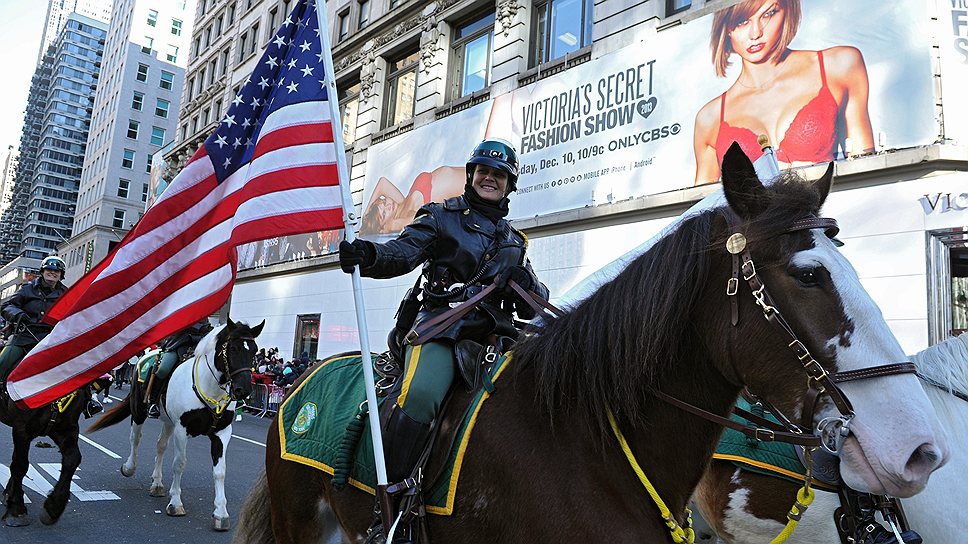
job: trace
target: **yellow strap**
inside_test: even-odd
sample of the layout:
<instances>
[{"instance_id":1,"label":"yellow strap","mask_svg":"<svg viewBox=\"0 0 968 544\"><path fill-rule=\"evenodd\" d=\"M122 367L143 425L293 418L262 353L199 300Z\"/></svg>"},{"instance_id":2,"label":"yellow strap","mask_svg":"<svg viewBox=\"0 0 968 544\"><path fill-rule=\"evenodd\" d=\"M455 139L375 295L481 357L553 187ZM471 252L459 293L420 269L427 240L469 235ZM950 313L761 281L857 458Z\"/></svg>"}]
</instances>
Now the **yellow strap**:
<instances>
[{"instance_id":1,"label":"yellow strap","mask_svg":"<svg viewBox=\"0 0 968 544\"><path fill-rule=\"evenodd\" d=\"M624 436L618 427L612 412L608 410L607 415L612 429L622 448L630 465L658 508L670 532L672 538L675 543L684 543L693 544L695 540L695 534L692 528L691 509L685 508L686 524L685 528L679 525L664 502L639 465Z\"/></svg>"},{"instance_id":2,"label":"yellow strap","mask_svg":"<svg viewBox=\"0 0 968 544\"><path fill-rule=\"evenodd\" d=\"M218 399L208 397L202 389L196 385L195 389L200 397L205 401L213 405L216 415L221 415L227 406L231 401L231 396L227 393ZM199 362L201 355L195 357L194 370L194 378L195 384L199 384L198 377Z\"/></svg>"},{"instance_id":3,"label":"yellow strap","mask_svg":"<svg viewBox=\"0 0 968 544\"><path fill-rule=\"evenodd\" d=\"M787 515L788 519L787 525L783 530L775 539L771 541L771 544L780 544L786 541L792 534L796 528L800 519L814 499L815 494L808 484L798 490L797 496L797 500Z\"/></svg>"},{"instance_id":4,"label":"yellow strap","mask_svg":"<svg viewBox=\"0 0 968 544\"><path fill-rule=\"evenodd\" d=\"M77 394L77 390L57 400L55 404L56 411L63 414L73 401Z\"/></svg>"}]
</instances>

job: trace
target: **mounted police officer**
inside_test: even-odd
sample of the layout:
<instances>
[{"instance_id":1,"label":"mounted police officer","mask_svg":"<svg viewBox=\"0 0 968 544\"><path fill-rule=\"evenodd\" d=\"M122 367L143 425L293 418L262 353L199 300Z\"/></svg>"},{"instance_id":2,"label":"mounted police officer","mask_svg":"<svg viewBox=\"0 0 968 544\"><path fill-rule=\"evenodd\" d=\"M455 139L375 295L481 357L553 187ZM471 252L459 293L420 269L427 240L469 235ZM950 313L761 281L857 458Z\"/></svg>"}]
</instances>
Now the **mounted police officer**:
<instances>
[{"instance_id":1,"label":"mounted police officer","mask_svg":"<svg viewBox=\"0 0 968 544\"><path fill-rule=\"evenodd\" d=\"M164 339L159 346L162 352L150 371L150 375L147 381L146 392L149 404L147 415L152 418L160 417L159 400L160 394L175 368L188 354L194 350L200 340L214 328L206 318Z\"/></svg>"},{"instance_id":2,"label":"mounted police officer","mask_svg":"<svg viewBox=\"0 0 968 544\"><path fill-rule=\"evenodd\" d=\"M62 282L66 272L66 263L58 256L49 256L41 262L40 275L29 282L22 285L15 295L0 307L0 313L7 323L9 337L0 357L0 389L6 394L6 379L18 363L51 331L52 327L41 320L67 288ZM93 398L89 403L85 412L88 417L101 411L103 406Z\"/></svg>"},{"instance_id":3,"label":"mounted police officer","mask_svg":"<svg viewBox=\"0 0 968 544\"><path fill-rule=\"evenodd\" d=\"M527 238L504 219L508 212L508 194L515 190L518 173L517 153L509 142L487 138L474 149L466 165L466 181L464 195L423 206L413 221L394 239L382 244L361 240L340 243L340 267L349 274L359 264L363 277L390 278L406 274L422 264L423 294L421 301L411 292L401 307L391 345L410 330L448 311L451 307L472 297L492 283L500 287L459 320L419 345L412 345L413 332L404 341L404 370L400 393L385 426L385 444L388 480L392 483L403 481L412 474L429 437L434 421L458 371L455 345L462 340L469 339L484 344L495 337L517 337L511 313L525 319L534 317L534 311L506 284L510 280L547 301L549 291L536 277L526 256Z\"/></svg>"}]
</instances>

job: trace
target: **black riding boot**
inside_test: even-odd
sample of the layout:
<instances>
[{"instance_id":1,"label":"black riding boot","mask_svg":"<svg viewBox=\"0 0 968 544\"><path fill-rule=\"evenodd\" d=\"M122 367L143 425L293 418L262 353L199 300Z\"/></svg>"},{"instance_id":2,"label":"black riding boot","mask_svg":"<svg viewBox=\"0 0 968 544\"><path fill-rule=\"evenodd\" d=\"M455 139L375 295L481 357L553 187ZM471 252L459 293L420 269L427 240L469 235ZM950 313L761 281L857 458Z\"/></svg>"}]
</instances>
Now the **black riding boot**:
<instances>
[{"instance_id":1,"label":"black riding boot","mask_svg":"<svg viewBox=\"0 0 968 544\"><path fill-rule=\"evenodd\" d=\"M420 423L412 419L398 406L394 406L384 429L383 437L388 481L391 489L401 488L389 497L392 506L391 519L396 519L403 496L409 488L407 484L416 483L407 481L413 473L430 436L432 425ZM393 544L410 544L414 541L412 529L408 524L400 523L395 531ZM376 518L366 542L385 542L385 536L381 517L378 511ZM396 485L406 481L406 485Z\"/></svg>"}]
</instances>

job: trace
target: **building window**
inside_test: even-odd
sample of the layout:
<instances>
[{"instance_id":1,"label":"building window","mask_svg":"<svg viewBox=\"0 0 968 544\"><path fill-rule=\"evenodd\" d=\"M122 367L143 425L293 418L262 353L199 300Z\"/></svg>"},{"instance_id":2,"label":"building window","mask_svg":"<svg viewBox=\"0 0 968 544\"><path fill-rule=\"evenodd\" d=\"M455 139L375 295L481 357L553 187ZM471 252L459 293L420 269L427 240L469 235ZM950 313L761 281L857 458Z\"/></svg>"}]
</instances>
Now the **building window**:
<instances>
[{"instance_id":1,"label":"building window","mask_svg":"<svg viewBox=\"0 0 968 544\"><path fill-rule=\"evenodd\" d=\"M592 0L549 0L535 6L534 42L535 46L532 59L532 66L559 58L590 44L592 39Z\"/></svg>"},{"instance_id":2,"label":"building window","mask_svg":"<svg viewBox=\"0 0 968 544\"><path fill-rule=\"evenodd\" d=\"M220 99L215 102L214 107L215 116L216 118L220 118L222 113L222 103L223 105L222 99Z\"/></svg>"},{"instance_id":3,"label":"building window","mask_svg":"<svg viewBox=\"0 0 968 544\"><path fill-rule=\"evenodd\" d=\"M350 14L348 9L342 13L338 15L338 41L342 41L344 39L348 36L349 28L349 18Z\"/></svg>"},{"instance_id":4,"label":"building window","mask_svg":"<svg viewBox=\"0 0 968 544\"><path fill-rule=\"evenodd\" d=\"M255 23L251 28L250 39L250 48L249 53L252 54L258 49L258 45L259 41L258 39L259 23Z\"/></svg>"},{"instance_id":5,"label":"building window","mask_svg":"<svg viewBox=\"0 0 968 544\"><path fill-rule=\"evenodd\" d=\"M182 125L182 140L187 140L189 136L189 126L187 122Z\"/></svg>"},{"instance_id":6,"label":"building window","mask_svg":"<svg viewBox=\"0 0 968 544\"><path fill-rule=\"evenodd\" d=\"M137 81L146 82L148 76L149 66L145 64L139 63L136 76Z\"/></svg>"},{"instance_id":7,"label":"building window","mask_svg":"<svg viewBox=\"0 0 968 544\"><path fill-rule=\"evenodd\" d=\"M390 0L389 7L391 9L393 9L399 6L402 2L402 0Z\"/></svg>"},{"instance_id":8,"label":"building window","mask_svg":"<svg viewBox=\"0 0 968 544\"><path fill-rule=\"evenodd\" d=\"M179 49L177 46L172 45L168 44L168 52L166 56L167 61L172 63L176 63L178 55Z\"/></svg>"},{"instance_id":9,"label":"building window","mask_svg":"<svg viewBox=\"0 0 968 544\"><path fill-rule=\"evenodd\" d=\"M244 33L240 36L239 51L239 55L238 62L241 63L246 57L248 33Z\"/></svg>"},{"instance_id":10,"label":"building window","mask_svg":"<svg viewBox=\"0 0 968 544\"><path fill-rule=\"evenodd\" d=\"M148 54L152 54L153 48L153 38L149 36L145 36L144 39L143 44L141 48L142 53Z\"/></svg>"},{"instance_id":11,"label":"building window","mask_svg":"<svg viewBox=\"0 0 968 544\"><path fill-rule=\"evenodd\" d=\"M274 7L269 11L269 15L267 33L268 34L267 39L271 39L273 37L273 33L276 28L278 28L279 21L278 20L278 8Z\"/></svg>"},{"instance_id":12,"label":"building window","mask_svg":"<svg viewBox=\"0 0 968 544\"><path fill-rule=\"evenodd\" d=\"M362 29L367 26L369 20L370 10L370 4L369 0L359 0L359 14L358 29Z\"/></svg>"},{"instance_id":13,"label":"building window","mask_svg":"<svg viewBox=\"0 0 968 544\"><path fill-rule=\"evenodd\" d=\"M115 228L124 228L125 211L121 209L114 209L114 215L112 225Z\"/></svg>"},{"instance_id":14,"label":"building window","mask_svg":"<svg viewBox=\"0 0 968 544\"><path fill-rule=\"evenodd\" d=\"M153 27L157 26L158 15L158 11L154 10L149 10L147 18L147 25Z\"/></svg>"},{"instance_id":15,"label":"building window","mask_svg":"<svg viewBox=\"0 0 968 544\"><path fill-rule=\"evenodd\" d=\"M149 174L151 173L151 171L153 160L153 155L149 154L148 153L147 158L145 172Z\"/></svg>"},{"instance_id":16,"label":"building window","mask_svg":"<svg viewBox=\"0 0 968 544\"><path fill-rule=\"evenodd\" d=\"M227 73L227 69L228 65L230 52L228 47L222 52L221 59L221 66L220 75L224 75Z\"/></svg>"},{"instance_id":17,"label":"building window","mask_svg":"<svg viewBox=\"0 0 968 544\"><path fill-rule=\"evenodd\" d=\"M166 129L159 127L152 127L150 142L152 145L163 146L166 134Z\"/></svg>"},{"instance_id":18,"label":"building window","mask_svg":"<svg viewBox=\"0 0 968 544\"><path fill-rule=\"evenodd\" d=\"M174 74L166 71L161 71L161 76L159 86L163 89L170 90L173 88L173 84Z\"/></svg>"},{"instance_id":19,"label":"building window","mask_svg":"<svg viewBox=\"0 0 968 544\"><path fill-rule=\"evenodd\" d=\"M217 75L217 58L214 58L209 65L209 77L208 84L211 85L215 82Z\"/></svg>"},{"instance_id":20,"label":"building window","mask_svg":"<svg viewBox=\"0 0 968 544\"><path fill-rule=\"evenodd\" d=\"M135 110L141 111L143 108L144 98L144 94L139 92L135 91L132 97L131 108Z\"/></svg>"},{"instance_id":21,"label":"building window","mask_svg":"<svg viewBox=\"0 0 968 544\"><path fill-rule=\"evenodd\" d=\"M300 355L305 352L312 361L317 357L319 339L320 319L320 314L297 315L296 337L293 348L293 353Z\"/></svg>"},{"instance_id":22,"label":"building window","mask_svg":"<svg viewBox=\"0 0 968 544\"><path fill-rule=\"evenodd\" d=\"M130 169L133 168L135 157L135 151L130 149L123 149L123 156L121 166L124 168Z\"/></svg>"},{"instance_id":23,"label":"building window","mask_svg":"<svg viewBox=\"0 0 968 544\"><path fill-rule=\"evenodd\" d=\"M666 0L666 17L686 10L691 6L691 0Z\"/></svg>"},{"instance_id":24,"label":"building window","mask_svg":"<svg viewBox=\"0 0 968 544\"><path fill-rule=\"evenodd\" d=\"M127 138L136 140L138 138L139 126L139 121L129 120L129 122L126 134Z\"/></svg>"},{"instance_id":25,"label":"building window","mask_svg":"<svg viewBox=\"0 0 968 544\"><path fill-rule=\"evenodd\" d=\"M387 101L385 125L390 126L412 118L414 114L417 67L420 55L418 50L388 65L387 88Z\"/></svg>"},{"instance_id":26,"label":"building window","mask_svg":"<svg viewBox=\"0 0 968 544\"><path fill-rule=\"evenodd\" d=\"M124 179L120 179L118 187L117 196L123 198L127 198L129 194L130 180Z\"/></svg>"},{"instance_id":27,"label":"building window","mask_svg":"<svg viewBox=\"0 0 968 544\"><path fill-rule=\"evenodd\" d=\"M458 27L455 35L453 48L456 63L454 98L466 95L485 88L490 84L491 57L495 16L493 12L483 17Z\"/></svg>"},{"instance_id":28,"label":"building window","mask_svg":"<svg viewBox=\"0 0 968 544\"><path fill-rule=\"evenodd\" d=\"M164 99L158 98L156 102L156 108L154 114L159 117L167 118L168 116L170 105L170 101Z\"/></svg>"},{"instance_id":29,"label":"building window","mask_svg":"<svg viewBox=\"0 0 968 544\"><path fill-rule=\"evenodd\" d=\"M147 202L148 195L149 191L149 185L147 184L143 184L142 187L142 194L141 198L142 202Z\"/></svg>"},{"instance_id":30,"label":"building window","mask_svg":"<svg viewBox=\"0 0 968 544\"><path fill-rule=\"evenodd\" d=\"M357 125L357 117L359 106L359 94L361 86L358 81L352 84L338 89L340 98L339 102L341 127L344 145L352 145L355 140Z\"/></svg>"}]
</instances>

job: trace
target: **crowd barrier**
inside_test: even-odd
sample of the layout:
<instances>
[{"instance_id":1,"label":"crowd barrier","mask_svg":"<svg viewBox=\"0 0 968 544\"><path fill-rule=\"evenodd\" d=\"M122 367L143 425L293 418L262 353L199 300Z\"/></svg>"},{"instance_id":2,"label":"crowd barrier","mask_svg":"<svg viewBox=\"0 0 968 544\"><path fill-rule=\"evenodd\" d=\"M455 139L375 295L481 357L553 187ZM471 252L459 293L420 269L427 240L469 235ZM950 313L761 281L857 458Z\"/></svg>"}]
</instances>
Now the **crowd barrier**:
<instances>
[{"instance_id":1,"label":"crowd barrier","mask_svg":"<svg viewBox=\"0 0 968 544\"><path fill-rule=\"evenodd\" d=\"M272 417L278 410L278 408L284 397L285 388L271 384L267 384L255 383L253 387L252 391L245 401L245 407L256 416L263 417Z\"/></svg>"}]
</instances>

